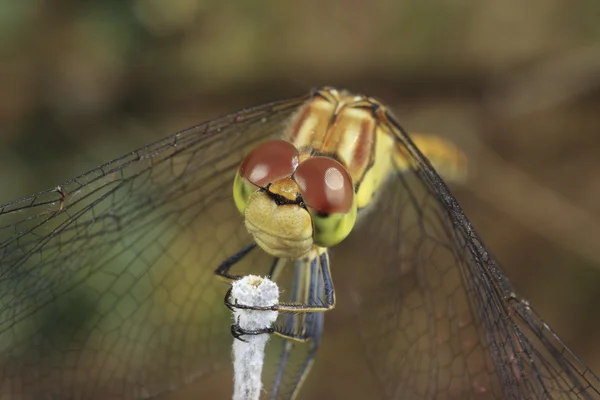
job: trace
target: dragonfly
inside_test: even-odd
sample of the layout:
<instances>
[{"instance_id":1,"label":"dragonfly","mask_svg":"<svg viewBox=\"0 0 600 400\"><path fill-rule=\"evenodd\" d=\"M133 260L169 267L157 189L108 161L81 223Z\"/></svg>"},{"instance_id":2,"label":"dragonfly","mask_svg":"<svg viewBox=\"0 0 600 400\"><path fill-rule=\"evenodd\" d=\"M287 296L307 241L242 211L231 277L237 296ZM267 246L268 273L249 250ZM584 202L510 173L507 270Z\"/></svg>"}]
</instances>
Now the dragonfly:
<instances>
[{"instance_id":1,"label":"dragonfly","mask_svg":"<svg viewBox=\"0 0 600 400\"><path fill-rule=\"evenodd\" d=\"M442 180L459 180L464 173L465 158L457 148L437 136L406 133L386 106L372 98L326 87L302 96L244 109L183 131L129 153L51 189L0 206L0 399L139 399L165 396L190 384L210 385L213 375L230 368L230 342L254 334L271 334L265 369L265 396L279 399L302 398L304 384L312 379L328 332L324 317L345 311L344 329L359 336L362 361L374 378L377 399L599 399L600 380L562 341L526 300L519 297ZM288 299L273 307L281 313L276 325L259 332L247 332L235 324L227 308L254 308L231 300L219 277L229 281L248 274L267 275L276 281Z\"/></svg>"}]
</instances>

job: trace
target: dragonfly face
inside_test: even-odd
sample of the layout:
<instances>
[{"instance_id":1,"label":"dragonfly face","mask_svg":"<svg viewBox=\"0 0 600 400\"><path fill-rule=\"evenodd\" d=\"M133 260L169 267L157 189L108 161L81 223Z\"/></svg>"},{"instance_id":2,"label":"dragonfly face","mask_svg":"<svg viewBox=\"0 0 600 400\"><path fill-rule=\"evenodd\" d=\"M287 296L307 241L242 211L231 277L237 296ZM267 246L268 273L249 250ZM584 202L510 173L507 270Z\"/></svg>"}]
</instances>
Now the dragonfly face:
<instances>
[{"instance_id":1,"label":"dragonfly face","mask_svg":"<svg viewBox=\"0 0 600 400\"><path fill-rule=\"evenodd\" d=\"M356 209L352 181L343 165L333 159L326 157L311 157L309 153L300 154L292 144L281 140L264 143L245 157L235 177L233 193L237 208L245 217L245 224L259 246L268 253L276 257L297 258L307 255L314 245L326 247L339 243L351 230L356 216Z\"/></svg>"},{"instance_id":2,"label":"dragonfly face","mask_svg":"<svg viewBox=\"0 0 600 400\"><path fill-rule=\"evenodd\" d=\"M330 393L341 394L358 378L368 379L374 389L360 397L393 399L600 399L600 381L566 346L525 300L521 301L442 180L459 180L465 173L465 156L447 141L434 136L406 133L383 104L369 98L327 88L303 96L243 110L189 129L139 149L47 191L0 206L0 399L143 399L180 389L192 382L202 388L230 383L231 315L222 302L226 287L218 284L213 271L230 280L245 274L271 275L287 297L278 307L281 315L270 343L263 380L269 398L286 399L303 396L303 383L308 379L324 382ZM366 374L349 378L342 373L334 388L333 378L345 361L339 354L321 374L307 374L313 365L327 365L328 358L316 355L332 345L336 329L325 329L324 316L336 303L333 282L338 292L337 332L355 336L358 348L339 351ZM216 396L209 390L205 398L227 398L232 391L228 388ZM344 394L349 398L362 388L361 382ZM222 384L211 377L223 374Z\"/></svg>"}]
</instances>

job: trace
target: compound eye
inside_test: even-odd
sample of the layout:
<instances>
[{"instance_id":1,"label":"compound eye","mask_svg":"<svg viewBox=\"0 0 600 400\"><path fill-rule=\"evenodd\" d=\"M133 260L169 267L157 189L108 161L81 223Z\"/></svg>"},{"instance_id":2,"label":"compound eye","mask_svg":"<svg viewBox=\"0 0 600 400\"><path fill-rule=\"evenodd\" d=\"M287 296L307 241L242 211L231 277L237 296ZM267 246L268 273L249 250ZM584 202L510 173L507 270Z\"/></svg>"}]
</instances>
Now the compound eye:
<instances>
[{"instance_id":1,"label":"compound eye","mask_svg":"<svg viewBox=\"0 0 600 400\"><path fill-rule=\"evenodd\" d=\"M251 183L260 187L264 187L268 184L282 178L291 176L298 165L298 159L299 155L297 149L290 143L283 140L273 140L262 144L256 148L245 157L242 162L239 169L239 175Z\"/></svg>"},{"instance_id":2,"label":"compound eye","mask_svg":"<svg viewBox=\"0 0 600 400\"><path fill-rule=\"evenodd\" d=\"M335 160L327 157L311 157L300 164L297 168L294 174L294 178L300 189L301 194L306 205L315 211L320 214L345 213L349 212L352 208L354 199L354 192L352 180L348 173L342 164Z\"/></svg>"}]
</instances>

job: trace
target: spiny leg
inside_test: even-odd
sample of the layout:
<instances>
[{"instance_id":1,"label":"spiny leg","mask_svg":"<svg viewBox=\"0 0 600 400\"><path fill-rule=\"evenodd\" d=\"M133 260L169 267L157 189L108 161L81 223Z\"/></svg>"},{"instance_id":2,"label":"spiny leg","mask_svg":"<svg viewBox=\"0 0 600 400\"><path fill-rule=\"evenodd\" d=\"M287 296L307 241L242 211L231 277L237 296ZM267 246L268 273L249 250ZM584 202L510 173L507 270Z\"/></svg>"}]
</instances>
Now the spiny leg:
<instances>
[{"instance_id":1,"label":"spiny leg","mask_svg":"<svg viewBox=\"0 0 600 400\"><path fill-rule=\"evenodd\" d=\"M291 340L283 340L283 348L279 360L279 364L273 384L273 389L271 395L271 399L276 399L281 385L290 355L291 351L295 344L295 342ZM304 281L306 274L306 269L302 262L296 261L294 264L294 274L292 282L291 295L290 302L298 302L302 299L301 294L304 290ZM285 315L285 329L289 331L294 331L298 315L289 313Z\"/></svg>"},{"instance_id":2,"label":"spiny leg","mask_svg":"<svg viewBox=\"0 0 600 400\"><path fill-rule=\"evenodd\" d=\"M257 247L256 242L253 242L248 245L233 255L228 258L224 261L219 266L215 271L216 276L223 279L228 282L239 280L242 276L230 274L229 271L234 265L240 261L253 250Z\"/></svg>"},{"instance_id":3,"label":"spiny leg","mask_svg":"<svg viewBox=\"0 0 600 400\"><path fill-rule=\"evenodd\" d=\"M282 312L301 313L319 313L333 309L336 302L335 291L331 274L328 252L326 248L318 248L314 251L318 254L310 260L310 267L311 271L317 271L310 274L310 288L315 292L311 294L309 289L309 300L305 303L283 303L278 305L278 311ZM322 286L320 278L318 279L319 275L322 277ZM319 300L324 297L324 301Z\"/></svg>"},{"instance_id":4,"label":"spiny leg","mask_svg":"<svg viewBox=\"0 0 600 400\"><path fill-rule=\"evenodd\" d=\"M296 314L288 314L286 318L286 325L285 329L289 332L302 332L302 336L307 340L309 348L299 372L296 376L291 397L293 399L297 396L301 387L309 373L315 359L321 340L324 318L324 313L308 313L304 314L304 321L300 321L300 315ZM294 278L292 286L292 295L290 301L295 302L301 301L301 299L308 303L316 303L324 291L324 286L320 284L320 269L315 263L311 263L310 269L302 261L298 260L294 263ZM296 344L294 340L284 340L283 347L277 372L274 382L271 398L276 399L279 393L280 389L286 369L292 368L288 364L291 352Z\"/></svg>"},{"instance_id":5,"label":"spiny leg","mask_svg":"<svg viewBox=\"0 0 600 400\"><path fill-rule=\"evenodd\" d=\"M316 313L309 313L305 314L306 335L308 342L309 350L302 368L302 372L299 374L298 379L292 398L294 398L298 395L300 388L306 379L314 363L317 351L320 346L323 329L325 313L320 312ZM326 285L320 285L320 281L322 277L321 269L311 268L309 292L308 296L309 298L308 303L316 303L322 295L326 295Z\"/></svg>"},{"instance_id":6,"label":"spiny leg","mask_svg":"<svg viewBox=\"0 0 600 400\"><path fill-rule=\"evenodd\" d=\"M330 273L330 269L327 249L323 248L319 248L311 259L306 259L297 261L307 267L306 263L309 262L310 270L318 271L319 273L310 274L308 301L304 303L293 302L287 303L281 303L277 305L268 307L261 307L257 306L240 304L236 302L232 302L230 297L231 289L227 292L225 299L226 306L231 309L237 308L258 311L277 311L287 313L305 314L306 313L321 313L335 308L335 294L333 284ZM310 340L313 335L305 329L298 330L296 329L291 330L278 326L252 331L242 329L237 323L232 326L232 334L237 338L243 335L256 335L266 333L272 333L285 339L303 342ZM319 293L323 293L324 301L320 301ZM310 289L312 285L314 292L311 296ZM320 285L319 274L322 278L322 286Z\"/></svg>"},{"instance_id":7,"label":"spiny leg","mask_svg":"<svg viewBox=\"0 0 600 400\"><path fill-rule=\"evenodd\" d=\"M323 279L324 301L320 302L304 303L298 303L294 302L284 303L269 307L261 307L250 305L245 305L235 302L231 302L230 296L231 288L227 293L225 299L226 306L230 308L247 309L256 311L261 310L297 313L322 312L332 310L335 306L335 293L333 283L331 276L327 248L316 248L312 252L310 259L311 266L315 263L319 265Z\"/></svg>"},{"instance_id":8,"label":"spiny leg","mask_svg":"<svg viewBox=\"0 0 600 400\"><path fill-rule=\"evenodd\" d=\"M233 255L229 257L219 265L219 267L214 271L215 275L229 283L233 281L239 280L241 276L229 273L229 270L257 247L256 242L252 242ZM269 272L269 278L275 281L286 262L286 260L281 258L275 258Z\"/></svg>"}]
</instances>

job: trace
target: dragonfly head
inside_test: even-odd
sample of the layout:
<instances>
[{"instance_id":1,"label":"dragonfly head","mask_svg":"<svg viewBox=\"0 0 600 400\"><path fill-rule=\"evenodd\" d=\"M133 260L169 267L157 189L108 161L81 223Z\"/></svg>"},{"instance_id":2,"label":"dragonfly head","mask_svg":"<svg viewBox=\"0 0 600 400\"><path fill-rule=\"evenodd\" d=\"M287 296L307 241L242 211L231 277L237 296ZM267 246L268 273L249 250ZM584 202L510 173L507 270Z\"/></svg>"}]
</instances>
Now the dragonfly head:
<instances>
[{"instance_id":1,"label":"dragonfly head","mask_svg":"<svg viewBox=\"0 0 600 400\"><path fill-rule=\"evenodd\" d=\"M356 205L352 180L343 165L330 157L300 155L298 151L291 143L281 140L265 142L245 157L236 175L233 193L237 208L245 217L245 225L261 248L276 257L297 258L307 254L313 246L330 247L340 242L350 233L356 219Z\"/></svg>"}]
</instances>

